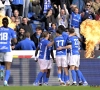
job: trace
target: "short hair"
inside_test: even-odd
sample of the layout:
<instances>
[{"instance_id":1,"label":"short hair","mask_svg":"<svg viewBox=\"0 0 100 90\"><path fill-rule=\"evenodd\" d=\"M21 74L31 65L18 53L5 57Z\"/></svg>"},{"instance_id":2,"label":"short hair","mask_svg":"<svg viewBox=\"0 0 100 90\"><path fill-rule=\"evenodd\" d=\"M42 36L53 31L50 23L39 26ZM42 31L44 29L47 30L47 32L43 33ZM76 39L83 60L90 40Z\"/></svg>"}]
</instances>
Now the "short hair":
<instances>
[{"instance_id":1,"label":"short hair","mask_svg":"<svg viewBox=\"0 0 100 90\"><path fill-rule=\"evenodd\" d=\"M2 19L2 23L4 27L8 27L9 21L7 17L5 17Z\"/></svg>"},{"instance_id":2,"label":"short hair","mask_svg":"<svg viewBox=\"0 0 100 90\"><path fill-rule=\"evenodd\" d=\"M63 25L59 25L61 26L58 26L58 29L62 31L65 31L65 27Z\"/></svg>"},{"instance_id":3,"label":"short hair","mask_svg":"<svg viewBox=\"0 0 100 90\"><path fill-rule=\"evenodd\" d=\"M42 38L43 36L44 38L48 36L47 35L50 33L48 31L44 31L42 34Z\"/></svg>"},{"instance_id":4,"label":"short hair","mask_svg":"<svg viewBox=\"0 0 100 90\"><path fill-rule=\"evenodd\" d=\"M71 28L67 31L71 34L75 32L76 31L72 28Z\"/></svg>"},{"instance_id":5,"label":"short hair","mask_svg":"<svg viewBox=\"0 0 100 90\"><path fill-rule=\"evenodd\" d=\"M30 36L30 32L26 32L25 35L25 37L29 38Z\"/></svg>"},{"instance_id":6,"label":"short hair","mask_svg":"<svg viewBox=\"0 0 100 90\"><path fill-rule=\"evenodd\" d=\"M36 30L39 29L37 30L42 30L42 29L39 25L37 28L36 26Z\"/></svg>"},{"instance_id":7,"label":"short hair","mask_svg":"<svg viewBox=\"0 0 100 90\"><path fill-rule=\"evenodd\" d=\"M56 30L56 34L57 33L61 35L62 34L62 30Z\"/></svg>"}]
</instances>

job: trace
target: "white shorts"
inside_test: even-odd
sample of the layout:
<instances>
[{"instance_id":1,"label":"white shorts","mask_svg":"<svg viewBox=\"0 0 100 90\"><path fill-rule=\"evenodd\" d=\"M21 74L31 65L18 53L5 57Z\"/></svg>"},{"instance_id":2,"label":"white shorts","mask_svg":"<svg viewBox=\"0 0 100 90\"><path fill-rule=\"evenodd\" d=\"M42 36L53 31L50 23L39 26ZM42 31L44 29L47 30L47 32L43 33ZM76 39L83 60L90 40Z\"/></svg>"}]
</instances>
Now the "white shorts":
<instances>
[{"instance_id":1,"label":"white shorts","mask_svg":"<svg viewBox=\"0 0 100 90\"><path fill-rule=\"evenodd\" d=\"M4 53L0 53L0 62L12 62L13 58L12 52L8 52Z\"/></svg>"},{"instance_id":2,"label":"white shorts","mask_svg":"<svg viewBox=\"0 0 100 90\"><path fill-rule=\"evenodd\" d=\"M73 65L77 67L79 67L80 63L80 55L72 55L70 59L70 66Z\"/></svg>"},{"instance_id":3,"label":"white shorts","mask_svg":"<svg viewBox=\"0 0 100 90\"><path fill-rule=\"evenodd\" d=\"M38 62L40 67L40 71L41 70L47 69L48 61L47 60L39 59Z\"/></svg>"},{"instance_id":4,"label":"white shorts","mask_svg":"<svg viewBox=\"0 0 100 90\"><path fill-rule=\"evenodd\" d=\"M51 69L52 67L52 61L51 60L47 60L48 64L47 62L48 66L47 64L47 69Z\"/></svg>"},{"instance_id":5,"label":"white shorts","mask_svg":"<svg viewBox=\"0 0 100 90\"><path fill-rule=\"evenodd\" d=\"M67 67L68 65L67 56L56 56L56 62L58 67Z\"/></svg>"}]
</instances>

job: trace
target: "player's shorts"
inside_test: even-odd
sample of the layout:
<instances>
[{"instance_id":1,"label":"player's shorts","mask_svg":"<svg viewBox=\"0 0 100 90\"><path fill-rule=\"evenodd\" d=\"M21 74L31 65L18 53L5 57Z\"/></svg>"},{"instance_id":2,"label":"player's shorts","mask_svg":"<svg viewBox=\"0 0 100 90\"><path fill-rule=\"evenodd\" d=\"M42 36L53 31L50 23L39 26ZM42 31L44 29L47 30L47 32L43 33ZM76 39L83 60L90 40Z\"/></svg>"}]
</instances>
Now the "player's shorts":
<instances>
[{"instance_id":1,"label":"player's shorts","mask_svg":"<svg viewBox=\"0 0 100 90\"><path fill-rule=\"evenodd\" d=\"M48 64L47 62L48 66L47 64L47 69L51 69L52 67L52 60L47 60Z\"/></svg>"},{"instance_id":2,"label":"player's shorts","mask_svg":"<svg viewBox=\"0 0 100 90\"><path fill-rule=\"evenodd\" d=\"M41 70L47 69L48 61L43 59L39 59L38 62L40 67L40 71Z\"/></svg>"},{"instance_id":3,"label":"player's shorts","mask_svg":"<svg viewBox=\"0 0 100 90\"><path fill-rule=\"evenodd\" d=\"M56 56L56 62L58 67L67 67L68 65L67 56L65 55L61 55L63 56Z\"/></svg>"},{"instance_id":4,"label":"player's shorts","mask_svg":"<svg viewBox=\"0 0 100 90\"><path fill-rule=\"evenodd\" d=\"M8 52L4 53L0 53L0 62L12 62L13 58L12 52Z\"/></svg>"},{"instance_id":5,"label":"player's shorts","mask_svg":"<svg viewBox=\"0 0 100 90\"><path fill-rule=\"evenodd\" d=\"M80 63L80 55L72 55L70 59L70 66L73 65L77 67L79 67Z\"/></svg>"}]
</instances>

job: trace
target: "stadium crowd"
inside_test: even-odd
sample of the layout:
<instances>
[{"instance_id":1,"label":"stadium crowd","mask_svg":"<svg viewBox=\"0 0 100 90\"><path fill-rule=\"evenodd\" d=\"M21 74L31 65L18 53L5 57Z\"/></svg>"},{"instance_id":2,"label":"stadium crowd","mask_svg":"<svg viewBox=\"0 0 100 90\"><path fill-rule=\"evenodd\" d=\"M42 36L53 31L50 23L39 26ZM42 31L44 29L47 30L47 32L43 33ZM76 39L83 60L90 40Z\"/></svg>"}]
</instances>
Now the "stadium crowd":
<instances>
[{"instance_id":1,"label":"stadium crowd","mask_svg":"<svg viewBox=\"0 0 100 90\"><path fill-rule=\"evenodd\" d=\"M12 22L16 23L16 27L15 29L17 36L18 43L16 44L12 42L12 48L16 50L35 50L36 46L37 48L38 43L40 40L41 35L43 31L49 31L50 35L51 33L52 38L54 38L56 37L55 32L57 30L58 26L61 26L63 30L67 32L69 28L74 28L77 35L80 39L81 45L81 49L84 50L85 48L85 39L80 33L80 25L83 21L87 19L91 19L100 20L100 0L0 0L0 10L4 10L4 14L9 17L11 18ZM30 43L30 47L32 46L33 48L27 48L27 44L29 45ZM28 35L25 35L25 32L30 32L26 34ZM31 41L28 39L26 38L29 38L33 41ZM99 46L97 46L97 51L99 48Z\"/></svg>"}]
</instances>

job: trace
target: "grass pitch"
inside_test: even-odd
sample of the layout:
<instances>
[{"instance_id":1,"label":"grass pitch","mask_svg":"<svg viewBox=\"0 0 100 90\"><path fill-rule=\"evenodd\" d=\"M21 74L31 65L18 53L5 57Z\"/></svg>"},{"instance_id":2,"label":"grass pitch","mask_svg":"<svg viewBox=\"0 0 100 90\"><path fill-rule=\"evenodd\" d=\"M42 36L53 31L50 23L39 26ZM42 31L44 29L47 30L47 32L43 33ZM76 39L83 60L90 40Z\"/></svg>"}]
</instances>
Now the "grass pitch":
<instances>
[{"instance_id":1,"label":"grass pitch","mask_svg":"<svg viewBox=\"0 0 100 90\"><path fill-rule=\"evenodd\" d=\"M13 86L5 87L1 86L0 89L1 90L100 90L100 87L95 87L85 86L87 87L83 86L85 87L81 86L67 86L69 87L65 86Z\"/></svg>"}]
</instances>

